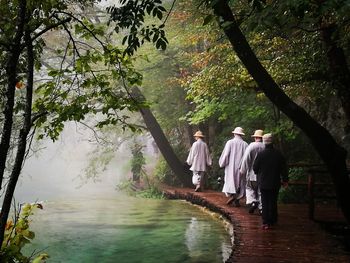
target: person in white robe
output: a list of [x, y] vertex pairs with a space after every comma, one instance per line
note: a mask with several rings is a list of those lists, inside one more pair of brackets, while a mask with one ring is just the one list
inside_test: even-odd
[[250, 207], [248, 211], [252, 214], [258, 207], [261, 212], [262, 207], [261, 204], [261, 194], [257, 184], [257, 177], [253, 170], [254, 161], [258, 153], [262, 151], [265, 147], [262, 141], [263, 134], [263, 130], [256, 130], [252, 136], [255, 141], [249, 144], [244, 153], [240, 170], [241, 174], [246, 178], [246, 204]]
[[224, 149], [219, 159], [219, 165], [221, 168], [225, 168], [225, 173], [223, 191], [227, 197], [230, 197], [227, 202], [228, 205], [234, 201], [236, 207], [240, 206], [239, 201], [245, 194], [245, 179], [241, 175], [239, 170], [244, 152], [248, 145], [241, 137], [245, 135], [243, 129], [240, 127], [236, 127], [233, 132], [234, 138], [226, 142]]
[[192, 182], [195, 186], [195, 191], [201, 191], [204, 186], [204, 177], [206, 170], [207, 172], [207, 167], [212, 165], [212, 161], [207, 144], [203, 140], [204, 136], [201, 131], [197, 131], [194, 135], [196, 141], [193, 143], [186, 161], [190, 168], [193, 173]]

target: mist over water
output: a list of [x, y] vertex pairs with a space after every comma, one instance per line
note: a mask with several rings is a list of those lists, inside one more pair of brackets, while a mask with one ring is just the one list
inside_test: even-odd
[[[16, 203], [43, 201], [43, 210], [37, 210], [31, 218], [30, 228], [35, 232], [35, 239], [24, 248], [24, 254], [29, 255], [36, 251], [43, 251], [51, 255], [47, 262], [56, 263], [83, 263], [108, 262], [129, 263], [142, 262], [146, 263], [161, 262], [182, 262], [186, 263], [199, 262], [208, 263], [225, 262], [231, 252], [231, 240], [226, 228], [222, 221], [187, 203], [179, 201], [146, 199], [130, 197], [118, 192], [115, 188], [119, 182], [131, 176], [129, 164], [131, 156], [129, 143], [122, 144], [104, 171], [99, 174], [97, 183], [91, 180], [86, 183], [80, 177], [84, 177], [84, 170], [89, 164], [90, 152], [95, 150], [95, 145], [88, 141], [89, 132], [85, 130], [77, 132], [75, 124], [70, 123], [64, 130], [59, 140], [54, 143], [48, 140], [44, 141], [40, 146], [40, 152], [26, 161], [14, 195]], [[142, 143], [149, 146], [144, 148], [147, 158], [155, 154], [151, 141], [146, 138]]]
[[88, 140], [90, 135], [88, 130], [77, 130], [75, 124], [69, 122], [61, 135], [59, 141], [53, 142], [48, 139], [40, 142], [39, 148], [42, 148], [39, 152], [27, 159], [18, 182], [15, 194], [15, 198], [17, 202], [30, 202], [46, 200], [54, 200], [64, 198], [69, 198], [89, 196], [98, 196], [111, 194], [115, 192], [116, 186], [120, 180], [127, 177], [129, 172], [127, 166], [130, 159], [130, 155], [128, 149], [120, 149], [116, 154], [104, 171], [99, 174], [96, 183], [91, 180], [86, 180], [84, 170], [89, 164], [89, 153], [95, 150], [95, 145]]

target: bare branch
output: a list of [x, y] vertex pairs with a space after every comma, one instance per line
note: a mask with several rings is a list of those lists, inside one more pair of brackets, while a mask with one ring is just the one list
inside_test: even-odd
[[58, 22], [49, 26], [33, 36], [32, 38], [32, 42], [33, 41], [42, 35], [51, 30], [59, 26], [69, 22], [71, 21], [71, 18], [67, 18], [63, 20], [61, 20]]
[[169, 17], [175, 5], [176, 1], [177, 0], [173, 0], [172, 4], [168, 13], [162, 24], [162, 25], [166, 25], [165, 24]]
[[101, 46], [105, 48], [105, 44], [97, 37], [95, 33], [91, 31], [92, 30], [87, 27], [86, 26], [83, 21], [82, 21], [78, 18], [71, 14], [63, 11], [59, 12], [62, 13], [68, 16], [69, 16], [83, 26], [85, 30], [89, 32], [95, 40], [99, 42], [101, 45]]

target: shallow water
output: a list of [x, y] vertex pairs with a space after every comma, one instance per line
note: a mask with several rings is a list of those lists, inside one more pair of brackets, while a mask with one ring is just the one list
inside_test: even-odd
[[197, 262], [207, 263], [223, 262], [227, 259], [231, 251], [231, 238], [226, 225], [218, 217], [204, 211], [199, 207], [191, 205], [187, 202], [170, 200], [157, 200], [128, 197], [116, 194], [115, 196], [106, 198], [73, 199], [66, 201], [44, 202], [44, 210], [37, 211], [33, 217], [32, 229], [37, 234], [32, 244], [26, 248], [27, 253], [36, 250], [43, 250], [51, 256], [47, 263], [62, 262], [66, 263], [73, 262], [110, 262], [125, 263], [148, 262], [152, 263], [161, 262]]

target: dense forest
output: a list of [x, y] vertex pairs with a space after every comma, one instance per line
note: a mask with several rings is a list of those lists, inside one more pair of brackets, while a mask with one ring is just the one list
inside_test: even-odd
[[[349, 75], [348, 66], [348, 25], [346, 12], [347, 6], [338, 2], [324, 6], [319, 3], [289, 2], [284, 3], [253, 1], [236, 1], [230, 7], [223, 1], [214, 1], [214, 3], [177, 3], [167, 24], [167, 35], [169, 42], [166, 50], [156, 53], [150, 60], [152, 64], [141, 63], [145, 72], [152, 72], [144, 75], [143, 92], [151, 103], [151, 109], [180, 159], [177, 166], [184, 160], [190, 145], [193, 141], [193, 134], [198, 128], [204, 132], [215, 160], [217, 160], [234, 127], [241, 126], [251, 135], [256, 128], [274, 133], [278, 138], [278, 146], [287, 157], [289, 164], [325, 165], [329, 169], [336, 187], [339, 200], [346, 200], [349, 176], [346, 170], [347, 159], [346, 154], [349, 148], [347, 106], [347, 79]], [[214, 188], [217, 179], [222, 173], [214, 160], [214, 166], [209, 175], [209, 180]], [[179, 171], [177, 177], [169, 176], [168, 183], [183, 176]], [[144, 47], [138, 53], [146, 52], [150, 56], [149, 50]], [[169, 98], [172, 105], [178, 105], [176, 110], [169, 106]], [[217, 16], [222, 24], [220, 29], [217, 24]], [[344, 210], [349, 210], [345, 201], [343, 205]]]
[[[200, 130], [205, 134], [214, 162], [208, 176], [208, 187], [218, 189], [217, 179], [224, 175], [217, 162], [226, 141], [231, 137], [232, 130], [239, 125], [245, 130], [247, 143], [251, 141], [251, 136], [257, 128], [273, 133], [277, 139], [276, 145], [283, 153], [290, 164], [324, 165], [332, 178], [339, 205], [348, 221], [350, 217], [350, 207], [347, 201], [350, 197], [348, 172], [350, 143], [350, 75], [349, 65], [350, 29], [350, 7], [348, 1], [333, 0], [329, 1], [266, 1], [262, 0], [234, 1], [217, 0], [213, 1], [163, 1], [157, 0], [108, 2], [88, 0], [70, 1], [61, 0], [49, 1], [0, 1], [0, 111], [0, 194], [2, 202], [0, 232], [1, 254], [20, 259], [23, 255], [9, 246], [13, 229], [20, 226], [7, 224], [14, 192], [24, 162], [31, 150], [32, 141], [48, 137], [55, 141], [68, 121], [79, 122], [95, 131], [96, 136], [113, 140], [115, 134], [130, 141], [150, 133], [162, 154], [151, 176], [153, 180], [175, 185], [188, 185], [190, 177], [184, 163], [196, 131]], [[100, 140], [99, 148], [104, 152], [112, 147], [110, 143], [102, 144], [105, 140]], [[133, 165], [139, 176], [144, 159]], [[28, 230], [20, 242], [33, 238]], [[26, 218], [34, 207], [28, 207], [22, 216]], [[134, 157], [143, 149], [135, 144]], [[103, 154], [97, 150], [96, 159], [103, 158]], [[37, 258], [45, 260], [45, 254]]]

